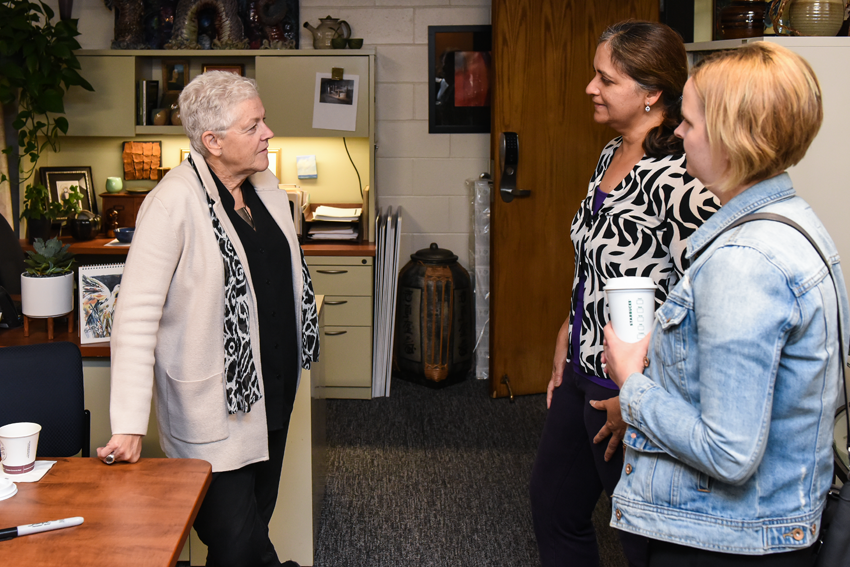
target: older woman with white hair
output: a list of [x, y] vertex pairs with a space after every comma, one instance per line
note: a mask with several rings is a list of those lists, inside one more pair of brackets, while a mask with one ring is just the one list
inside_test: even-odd
[[147, 431], [153, 390], [161, 445], [168, 457], [204, 459], [212, 464], [213, 478], [194, 525], [209, 551], [206, 565], [247, 566], [281, 565], [268, 534], [268, 524], [275, 506], [289, 422], [301, 370], [318, 357], [317, 313], [309, 275], [292, 223], [288, 199], [268, 167], [268, 140], [274, 135], [264, 122], [265, 112], [254, 80], [223, 72], [207, 72], [192, 80], [179, 98], [184, 129], [191, 142], [190, 157], [169, 172], [145, 200], [138, 214], [134, 239], [127, 258], [111, 341], [111, 440], [97, 452], [100, 458], [133, 463], [140, 459], [142, 437]]

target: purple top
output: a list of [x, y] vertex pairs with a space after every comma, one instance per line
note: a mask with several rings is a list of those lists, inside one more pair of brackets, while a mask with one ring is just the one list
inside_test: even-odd
[[[582, 371], [579, 361], [580, 355], [581, 317], [577, 316], [574, 319], [571, 335], [571, 342], [570, 347], [573, 353], [572, 362], [574, 373], [608, 389], [619, 389], [612, 380], [586, 374]], [[584, 309], [584, 291], [587, 275], [582, 273], [579, 278], [575, 311], [576, 314], [582, 313]], [[597, 186], [595, 190], [593, 208], [593, 216], [597, 214], [608, 194], [604, 192]]]

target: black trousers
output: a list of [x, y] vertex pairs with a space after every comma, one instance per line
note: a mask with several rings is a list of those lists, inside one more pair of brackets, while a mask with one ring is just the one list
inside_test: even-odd
[[[603, 488], [610, 497], [619, 480], [623, 465], [623, 453], [619, 448], [609, 462], [603, 461], [608, 439], [597, 445], [592, 441], [607, 419], [606, 412], [594, 409], [589, 404], [589, 400], [605, 400], [617, 395], [618, 391], [605, 388], [574, 374], [568, 363], [560, 388], [555, 389], [551, 406], [548, 412], [530, 483], [531, 502], [534, 527], [542, 565], [546, 567], [564, 566], [595, 567], [600, 564], [595, 531], [592, 522], [593, 511]], [[647, 538], [619, 531], [624, 551], [631, 567], [642, 567], [646, 565]]]
[[280, 562], [273, 545], [269, 538], [268, 525], [275, 508], [289, 423], [287, 418], [286, 427], [269, 433], [269, 460], [248, 465], [237, 470], [213, 473], [210, 486], [194, 523], [195, 528], [201, 541], [208, 546], [207, 567], [280, 567]]
[[650, 540], [649, 549], [649, 567], [799, 567], [811, 567], [815, 562], [814, 547], [789, 552], [758, 556], [734, 555], [703, 550], [655, 540]]

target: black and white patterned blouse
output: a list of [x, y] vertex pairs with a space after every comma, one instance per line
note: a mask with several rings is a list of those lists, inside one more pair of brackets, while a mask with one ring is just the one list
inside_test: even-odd
[[[580, 367], [585, 374], [606, 378], [601, 365], [603, 330], [609, 318], [604, 289], [608, 278], [624, 276], [651, 277], [656, 283], [656, 306], [661, 305], [682, 274], [686, 239], [720, 207], [715, 198], [701, 183], [686, 172], [686, 160], [683, 154], [656, 158], [644, 156], [620, 184], [611, 191], [596, 215], [592, 214], [594, 194], [622, 139], [618, 137], [611, 141], [603, 150], [588, 188], [588, 194], [571, 223], [571, 234], [576, 262], [571, 304], [570, 323], [571, 335], [575, 320], [578, 283], [582, 273], [586, 274], [580, 341]], [[571, 348], [567, 360], [573, 356]]]

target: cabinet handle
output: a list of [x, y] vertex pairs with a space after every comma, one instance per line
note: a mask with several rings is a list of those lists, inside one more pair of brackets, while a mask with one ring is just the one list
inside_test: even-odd
[[348, 271], [346, 270], [317, 270], [318, 273], [331, 275], [342, 274], [348, 273]]
[[348, 332], [344, 330], [342, 331], [326, 331], [325, 334], [327, 336], [337, 336], [342, 335], [347, 333]]
[[347, 304], [347, 300], [331, 301], [326, 300], [325, 302], [324, 300], [324, 305], [328, 305], [333, 306]]

